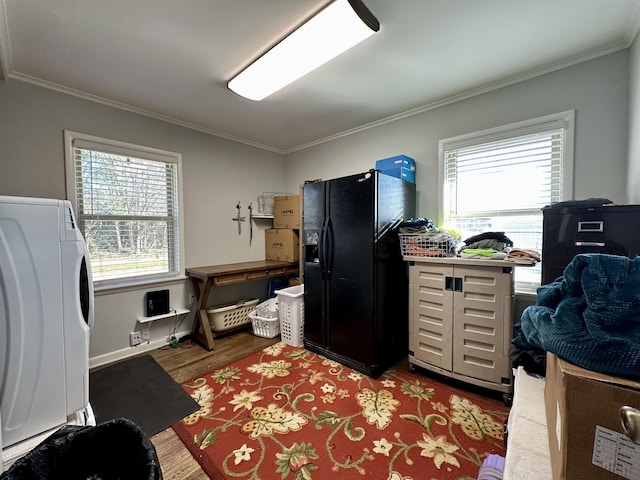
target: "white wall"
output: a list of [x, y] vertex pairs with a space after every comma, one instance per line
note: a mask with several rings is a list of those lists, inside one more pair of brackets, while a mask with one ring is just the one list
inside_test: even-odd
[[629, 139], [627, 188], [628, 202], [632, 204], [640, 204], [640, 43], [637, 36], [630, 50], [630, 59], [629, 63], [630, 67], [629, 94]]
[[[327, 143], [287, 155], [287, 180], [290, 190], [307, 179], [320, 178], [326, 179], [372, 169], [378, 159], [403, 153], [415, 159], [417, 164], [418, 215], [437, 219], [438, 159], [438, 140], [554, 113], [576, 109], [575, 143], [574, 198], [607, 197], [616, 202], [627, 203], [626, 184], [627, 156], [629, 52], [625, 50], [510, 86], [431, 110]], [[521, 183], [527, 179], [513, 179]]]
[[[264, 230], [271, 225], [262, 221], [254, 222], [254, 236], [250, 247], [248, 222], [244, 223], [241, 237], [237, 232], [237, 223], [231, 220], [236, 214], [236, 203], [240, 200], [243, 215], [248, 213], [246, 208], [252, 200], [257, 212], [257, 198], [263, 191], [285, 191], [285, 160], [282, 155], [249, 146], [21, 82], [10, 80], [0, 83], [0, 195], [66, 198], [63, 135], [64, 129], [182, 153], [185, 235], [186, 267], [264, 259]], [[138, 352], [129, 347], [128, 333], [136, 328], [136, 318], [143, 315], [143, 300], [145, 291], [170, 287], [172, 307], [185, 307], [189, 288], [183, 280], [177, 283], [110, 294], [98, 294], [96, 301], [95, 328], [92, 333], [90, 356], [93, 364]], [[210, 301], [214, 304], [252, 296], [266, 297], [267, 289], [265, 282], [252, 282], [241, 289], [230, 287], [215, 288]], [[154, 322], [151, 329], [152, 339], [163, 344], [173, 327], [173, 319]], [[192, 319], [190, 315], [182, 326], [182, 330], [189, 330]]]

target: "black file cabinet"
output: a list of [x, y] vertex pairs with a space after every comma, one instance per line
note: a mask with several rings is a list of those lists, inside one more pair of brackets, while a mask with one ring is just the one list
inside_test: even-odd
[[613, 206], [548, 208], [543, 211], [542, 285], [550, 283], [563, 274], [564, 269], [578, 253], [596, 253], [626, 256], [632, 258], [640, 254], [640, 205], [611, 205]]

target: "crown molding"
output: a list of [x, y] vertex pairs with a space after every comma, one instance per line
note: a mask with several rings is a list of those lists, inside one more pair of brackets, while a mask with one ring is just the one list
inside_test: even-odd
[[628, 48], [633, 43], [626, 38], [621, 42], [617, 42], [613, 44], [553, 63], [479, 87], [412, 109], [348, 130], [291, 148], [284, 151], [285, 155], [309, 148], [331, 141], [358, 133], [406, 118], [421, 114], [438, 108], [503, 88], [575, 65], [590, 60]]
[[115, 108], [173, 124], [221, 138], [265, 150], [277, 153], [284, 154], [283, 150], [267, 145], [262, 144], [204, 127], [200, 125], [183, 121], [173, 117], [148, 110], [132, 106], [128, 104], [116, 101], [50, 82], [35, 77], [13, 72], [6, 77], [16, 80], [31, 84], [52, 90], [86, 100], [98, 103]]

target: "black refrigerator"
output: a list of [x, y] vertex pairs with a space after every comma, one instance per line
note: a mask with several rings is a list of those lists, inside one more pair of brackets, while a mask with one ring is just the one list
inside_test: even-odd
[[304, 185], [303, 231], [304, 235], [304, 345], [308, 350], [318, 353], [374, 378], [408, 355], [408, 265], [402, 260], [397, 229], [403, 221], [415, 216], [416, 193], [415, 184], [374, 170], [364, 173]]

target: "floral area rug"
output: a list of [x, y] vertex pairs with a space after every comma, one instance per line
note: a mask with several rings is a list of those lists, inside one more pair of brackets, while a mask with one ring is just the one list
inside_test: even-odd
[[174, 425], [174, 430], [206, 472], [212, 479], [301, 480], [337, 478], [342, 479], [422, 480], [437, 479], [475, 480], [484, 458], [490, 454], [503, 454], [503, 424], [509, 411], [500, 401], [453, 388], [422, 375], [390, 369], [375, 380], [315, 353], [277, 343], [241, 360], [184, 383], [183, 387], [201, 406], [200, 410]]

